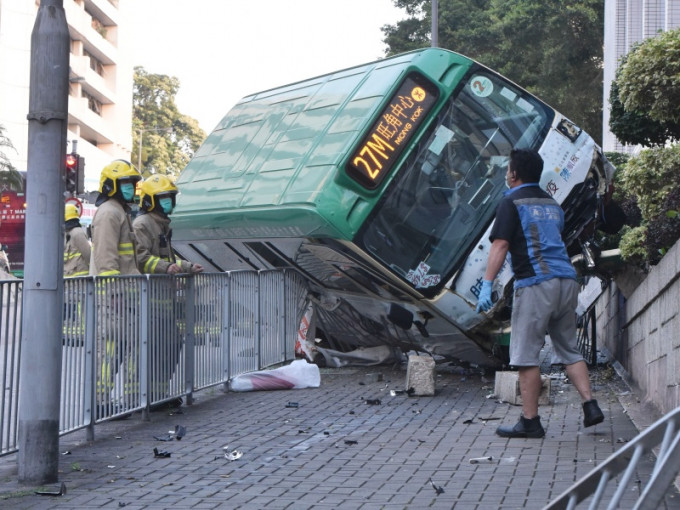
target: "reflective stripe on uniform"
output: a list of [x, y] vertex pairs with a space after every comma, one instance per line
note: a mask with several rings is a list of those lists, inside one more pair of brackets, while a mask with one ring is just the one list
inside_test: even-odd
[[120, 256], [127, 255], [133, 255], [134, 253], [134, 248], [133, 243], [120, 243], [118, 246], [118, 253]]
[[147, 273], [151, 273], [155, 272], [155, 269], [162, 258], [155, 256], [150, 256], [144, 265], [144, 272]]

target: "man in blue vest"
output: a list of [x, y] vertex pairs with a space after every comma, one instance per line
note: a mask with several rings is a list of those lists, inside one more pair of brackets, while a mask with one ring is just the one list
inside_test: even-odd
[[576, 310], [579, 288], [576, 276], [561, 235], [564, 224], [564, 214], [559, 204], [538, 186], [544, 163], [538, 152], [524, 149], [516, 149], [511, 152], [506, 178], [509, 189], [497, 207], [495, 221], [490, 236], [492, 244], [476, 311], [487, 311], [493, 306], [491, 295], [492, 284], [509, 252], [515, 280], [511, 322], [510, 364], [519, 368], [519, 381], [522, 400], [522, 415], [515, 426], [501, 426], [495, 431], [500, 437], [540, 438], [546, 435], [538, 414], [538, 402], [541, 386], [539, 354], [544, 344], [546, 330], [552, 339], [554, 360], [565, 365], [568, 376], [583, 400], [584, 426], [588, 427], [603, 421], [604, 417], [596, 401], [592, 399], [588, 368], [576, 344]]

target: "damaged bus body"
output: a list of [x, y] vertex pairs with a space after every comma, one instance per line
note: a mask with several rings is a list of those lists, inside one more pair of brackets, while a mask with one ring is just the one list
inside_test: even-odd
[[599, 213], [614, 170], [591, 137], [563, 116], [507, 79], [464, 56], [442, 49], [422, 49], [245, 97], [227, 114], [197, 152], [177, 182], [181, 192], [173, 218], [173, 244], [179, 254], [212, 270], [292, 268], [305, 276], [317, 334], [332, 349], [345, 352], [364, 347], [387, 346], [404, 350], [417, 350], [483, 366], [499, 367], [505, 359], [498, 342], [509, 323], [513, 278], [507, 263], [494, 285], [495, 306], [486, 314], [476, 313], [475, 308], [490, 246], [488, 237], [497, 204], [505, 189], [506, 160], [512, 147], [537, 149], [546, 162], [541, 184], [566, 210], [564, 237], [572, 254], [579, 253], [600, 221]]

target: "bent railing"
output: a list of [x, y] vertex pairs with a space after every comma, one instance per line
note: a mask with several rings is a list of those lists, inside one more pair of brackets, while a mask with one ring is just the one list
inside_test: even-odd
[[[583, 508], [596, 509], [604, 508], [611, 509], [619, 508], [619, 504], [625, 492], [630, 491], [632, 484], [637, 484], [641, 475], [638, 471], [639, 463], [658, 446], [655, 465], [649, 478], [641, 487], [640, 494], [634, 508], [638, 510], [656, 510], [680, 470], [680, 406], [657, 421], [573, 485], [545, 508], [545, 510], [568, 509], [575, 509], [579, 503], [584, 502]], [[610, 498], [604, 497], [608, 490], [615, 486], [615, 492]], [[620, 480], [615, 478], [622, 473]]]
[[[238, 272], [184, 276], [149, 275], [99, 278], [85, 277], [64, 279], [64, 317], [61, 328], [62, 348], [60, 435], [87, 427], [89, 438], [94, 438], [94, 424], [137, 410], [148, 412], [151, 406], [184, 396], [190, 404], [194, 391], [226, 383], [235, 376], [292, 360], [298, 329], [307, 298], [305, 281], [296, 273], [289, 271], [238, 271]], [[0, 455], [16, 452], [17, 446], [18, 400], [22, 310], [22, 280], [0, 281], [0, 380], [4, 387], [0, 399]]]

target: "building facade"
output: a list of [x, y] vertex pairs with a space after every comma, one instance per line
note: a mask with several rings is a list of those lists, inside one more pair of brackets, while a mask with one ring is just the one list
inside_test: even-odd
[[[97, 189], [101, 168], [113, 159], [129, 159], [132, 145], [131, 127], [133, 82], [130, 41], [125, 31], [120, 29], [126, 16], [124, 0], [64, 0], [63, 4], [71, 40], [70, 54], [67, 145], [63, 154], [70, 153], [76, 140], [78, 153], [85, 158], [85, 190]], [[0, 122], [17, 152], [5, 151], [17, 170], [27, 170], [28, 120], [31, 47], [31, 36], [40, 0], [0, 0]]]
[[610, 111], [609, 98], [611, 84], [614, 79], [619, 60], [626, 54], [634, 44], [662, 32], [680, 27], [680, 0], [605, 0], [604, 68], [603, 107], [603, 147], [604, 151], [621, 152], [634, 152], [636, 148], [622, 145], [611, 132], [609, 128]]

